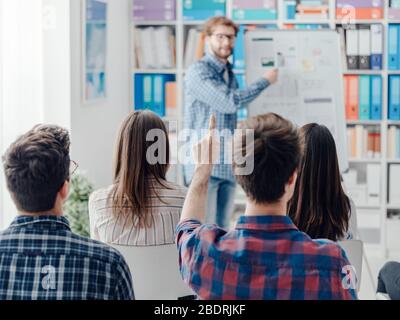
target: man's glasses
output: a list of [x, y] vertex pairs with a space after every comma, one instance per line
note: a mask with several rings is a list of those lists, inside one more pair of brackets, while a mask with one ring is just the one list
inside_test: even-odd
[[218, 41], [221, 42], [225, 40], [228, 40], [230, 42], [234, 42], [236, 40], [236, 36], [231, 34], [223, 34], [217, 33], [219, 34], [213, 34]]
[[75, 173], [78, 168], [78, 164], [73, 160], [70, 160], [70, 164], [69, 173], [71, 177], [74, 173]]

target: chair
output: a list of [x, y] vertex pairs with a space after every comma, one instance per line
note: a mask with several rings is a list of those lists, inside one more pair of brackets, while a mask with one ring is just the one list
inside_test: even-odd
[[111, 246], [118, 250], [124, 257], [130, 269], [132, 277], [135, 298], [139, 300], [175, 300], [179, 298], [184, 299], [194, 294], [190, 289], [183, 281], [179, 272], [178, 259], [178, 252], [175, 244], [154, 246], [126, 246], [111, 244]]
[[363, 251], [363, 242], [360, 240], [347, 240], [345, 241], [341, 241], [337, 243], [343, 248], [344, 252], [345, 251], [350, 263], [354, 268], [356, 272], [357, 280], [356, 279], [357, 293], [360, 289], [362, 271]]

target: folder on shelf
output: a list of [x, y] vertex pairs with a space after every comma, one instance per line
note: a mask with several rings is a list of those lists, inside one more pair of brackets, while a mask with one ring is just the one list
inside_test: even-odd
[[359, 34], [357, 29], [348, 29], [346, 32], [346, 46], [347, 64], [347, 68], [351, 70], [354, 69], [358, 69], [359, 65], [359, 56], [358, 45], [359, 39], [358, 41]]
[[400, 164], [391, 164], [389, 168], [389, 203], [392, 204], [399, 204], [400, 202]]
[[245, 65], [245, 61], [244, 40], [244, 35], [246, 27], [244, 24], [239, 27], [239, 31], [237, 35], [235, 49], [233, 55], [233, 65], [234, 69], [244, 69]]
[[373, 164], [369, 163], [368, 165], [367, 163], [367, 203], [371, 205], [379, 205], [381, 201], [381, 194], [380, 190], [381, 186], [380, 179], [380, 173], [381, 171], [380, 164]]
[[362, 120], [369, 120], [370, 118], [370, 77], [367, 75], [361, 75], [359, 78], [359, 119]]
[[153, 78], [153, 107], [150, 109], [161, 117], [165, 116], [165, 104], [164, 87], [163, 76], [161, 75], [154, 75]]
[[399, 30], [400, 32], [399, 26], [394, 24], [390, 24], [389, 26], [388, 33], [388, 67], [390, 70], [394, 70], [399, 69]]
[[370, 69], [371, 46], [371, 34], [369, 26], [364, 26], [364, 25], [359, 27], [358, 32], [358, 44], [359, 64], [359, 68], [363, 70]]
[[135, 110], [150, 109], [152, 108], [152, 76], [144, 74], [136, 74], [134, 78], [134, 94], [135, 92], [134, 106], [133, 106]]
[[358, 119], [358, 115], [359, 93], [359, 87], [358, 76], [345, 76], [345, 89], [346, 94], [345, 95], [346, 101], [345, 106], [346, 104], [346, 119], [349, 120], [356, 120]]
[[[388, 130], [387, 139], [387, 155], [388, 159], [394, 159], [396, 156], [396, 135], [397, 135], [396, 126], [390, 126]], [[400, 142], [400, 141], [397, 141], [399, 144]]]
[[177, 106], [177, 89], [176, 82], [174, 81], [167, 81], [165, 85], [165, 102], [166, 116], [169, 117], [173, 118], [174, 117], [178, 117]]
[[388, 118], [391, 120], [400, 120], [400, 76], [394, 75], [393, 75], [389, 77], [389, 103]]
[[371, 33], [371, 69], [377, 70], [381, 70], [382, 68], [383, 52], [383, 25], [379, 24], [373, 24], [370, 29]]
[[382, 77], [378, 75], [374, 75], [370, 77], [371, 82], [370, 86], [371, 92], [371, 120], [381, 120], [382, 118]]

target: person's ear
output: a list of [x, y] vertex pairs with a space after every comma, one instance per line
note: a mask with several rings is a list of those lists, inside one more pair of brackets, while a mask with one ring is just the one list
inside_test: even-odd
[[290, 187], [291, 186], [294, 186], [296, 182], [298, 174], [297, 176], [297, 170], [295, 170], [292, 175], [289, 179], [288, 183]]
[[67, 199], [69, 192], [69, 182], [70, 181], [66, 180], [63, 185], [59, 191], [59, 194], [61, 198], [63, 201]]

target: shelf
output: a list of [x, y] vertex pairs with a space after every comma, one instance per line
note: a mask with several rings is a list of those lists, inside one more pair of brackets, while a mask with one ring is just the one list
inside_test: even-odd
[[297, 20], [283, 20], [282, 23], [285, 24], [292, 24], [296, 25], [301, 24], [321, 24], [328, 25], [330, 24], [330, 20], [303, 20], [305, 21]]
[[349, 125], [381, 125], [382, 120], [346, 120], [346, 124]]
[[131, 23], [135, 26], [154, 26], [152, 25], [159, 26], [166, 26], [164, 25], [173, 26], [177, 24], [177, 22], [175, 21], [138, 21]]
[[350, 158], [349, 161], [351, 163], [381, 163], [381, 159], [373, 159], [359, 158], [361, 159]]
[[342, 23], [349, 21], [345, 18], [341, 19], [336, 19], [335, 22], [336, 24], [343, 25], [347, 25], [364, 24], [383, 24], [387, 21], [384, 19], [351, 19], [351, 23]]
[[388, 120], [387, 123], [389, 125], [400, 125], [400, 120]]
[[380, 75], [385, 71], [381, 70], [344, 70], [343, 73], [345, 75]]
[[400, 204], [387, 204], [387, 209], [398, 210], [400, 210]]
[[131, 71], [134, 73], [141, 73], [158, 74], [176, 74], [177, 72], [177, 70], [175, 69], [135, 69]]
[[388, 70], [387, 73], [391, 75], [400, 75], [400, 70]]
[[278, 21], [276, 20], [233, 20], [235, 24], [242, 25], [250, 24], [251, 25], [273, 25], [278, 24]]
[[183, 25], [202, 25], [207, 21], [203, 20], [185, 20], [181, 23], [183, 23]]
[[382, 205], [378, 204], [379, 205], [365, 204], [355, 204], [357, 209], [381, 209], [382, 207]]
[[389, 164], [400, 164], [400, 159], [388, 159], [387, 162]]

